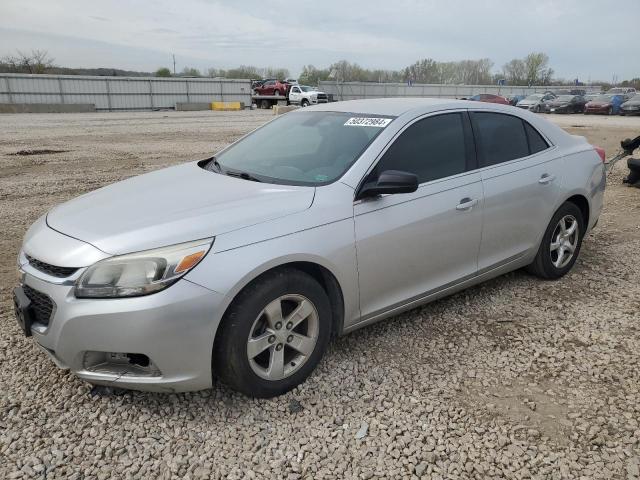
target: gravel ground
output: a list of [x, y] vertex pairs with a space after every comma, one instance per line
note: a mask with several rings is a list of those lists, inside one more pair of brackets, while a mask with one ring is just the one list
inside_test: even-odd
[[[234, 113], [177, 112], [44, 115], [0, 115], [0, 399], [0, 478], [373, 478], [608, 478], [638, 479], [640, 466], [640, 328], [638, 324], [640, 305], [640, 190], [621, 186], [622, 163], [611, 176], [599, 227], [586, 239], [574, 271], [558, 282], [543, 282], [518, 271], [334, 341], [315, 374], [295, 391], [270, 401], [248, 399], [220, 385], [203, 392], [174, 395], [96, 391], [67, 372], [58, 370], [29, 340], [20, 336], [8, 295], [15, 281], [15, 257], [27, 226], [52, 205], [108, 183], [160, 167], [203, 157], [272, 117], [266, 111]], [[640, 134], [640, 118], [564, 116], [548, 118], [614, 153], [619, 139]]]

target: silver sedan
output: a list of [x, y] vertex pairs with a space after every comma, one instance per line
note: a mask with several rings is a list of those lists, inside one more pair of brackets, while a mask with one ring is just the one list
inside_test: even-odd
[[249, 396], [268, 397], [286, 392], [305, 380], [318, 364], [332, 336], [338, 336], [523, 266], [542, 279], [558, 279], [574, 266], [585, 234], [597, 224], [605, 188], [604, 151], [523, 109], [486, 103], [427, 99], [377, 99], [334, 103], [295, 111], [275, 119], [210, 158], [149, 173], [102, 188], [55, 207], [28, 229], [18, 260], [20, 281], [14, 292], [15, 313], [22, 328], [60, 368], [68, 368], [87, 382], [137, 389], [173, 392], [210, 388], [215, 377]]

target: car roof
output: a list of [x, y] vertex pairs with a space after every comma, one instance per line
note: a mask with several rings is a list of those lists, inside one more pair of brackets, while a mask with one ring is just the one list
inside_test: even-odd
[[342, 101], [318, 105], [313, 107], [313, 111], [325, 111], [380, 115], [398, 116], [416, 109], [433, 110], [442, 110], [450, 108], [478, 108], [478, 102], [452, 99], [426, 98], [417, 98], [398, 97], [394, 98], [364, 99]]

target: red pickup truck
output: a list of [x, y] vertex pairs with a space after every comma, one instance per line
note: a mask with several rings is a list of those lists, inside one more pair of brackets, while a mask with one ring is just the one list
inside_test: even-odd
[[278, 80], [269, 79], [260, 85], [255, 87], [254, 90], [257, 95], [272, 95], [287, 96], [291, 84], [282, 82]]

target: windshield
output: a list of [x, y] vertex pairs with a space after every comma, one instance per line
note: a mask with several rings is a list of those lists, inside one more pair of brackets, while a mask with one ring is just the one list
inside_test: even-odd
[[624, 89], [620, 88], [612, 88], [606, 93], [615, 94], [624, 93]]
[[330, 183], [343, 175], [372, 141], [380, 134], [393, 118], [337, 112], [297, 112], [284, 115], [252, 133], [227, 149], [217, 157], [223, 172], [238, 173], [245, 173], [261, 181], [297, 185], [317, 185]]
[[593, 101], [598, 102], [608, 102], [612, 100], [612, 95], [601, 95], [594, 98]]
[[300, 86], [301, 90], [304, 92], [308, 92], [313, 91], [313, 88], [308, 86]]
[[566, 102], [567, 101], [571, 101], [574, 97], [574, 95], [561, 95], [554, 99], [554, 100], [558, 101], [562, 101]]
[[536, 101], [542, 99], [544, 95], [540, 94], [534, 94], [526, 97], [525, 100], [534, 101]]

